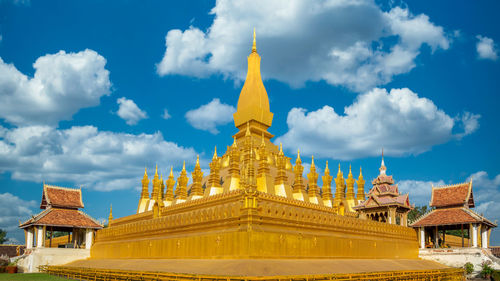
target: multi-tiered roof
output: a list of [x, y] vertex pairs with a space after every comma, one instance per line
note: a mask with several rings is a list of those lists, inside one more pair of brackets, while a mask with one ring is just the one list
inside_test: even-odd
[[42, 197], [40, 207], [43, 211], [18, 226], [23, 229], [32, 226], [48, 226], [57, 227], [101, 229], [103, 226], [93, 218], [83, 212], [78, 208], [84, 208], [82, 197], [81, 189], [75, 189], [44, 184]]
[[475, 206], [472, 187], [472, 179], [468, 182], [438, 187], [432, 186], [432, 192], [430, 206], [435, 208], [435, 209], [419, 218], [410, 225], [413, 227], [433, 226], [452, 225], [467, 225], [471, 223], [477, 223], [484, 224], [490, 227], [496, 227], [496, 225], [481, 215], [478, 214], [471, 209]]

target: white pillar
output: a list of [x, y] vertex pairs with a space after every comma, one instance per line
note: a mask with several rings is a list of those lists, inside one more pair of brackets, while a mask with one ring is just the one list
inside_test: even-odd
[[473, 224], [472, 227], [473, 225], [472, 237], [473, 235], [472, 239], [473, 237], [473, 243], [472, 247], [478, 247], [478, 238], [477, 240], [478, 229], [477, 224]]
[[481, 236], [482, 248], [488, 248], [488, 231], [486, 226], [484, 224], [481, 228]]
[[90, 249], [92, 245], [93, 235], [93, 230], [91, 229], [86, 229], [86, 233], [85, 242], [86, 247], [84, 248], [89, 249]]
[[43, 235], [43, 226], [38, 226], [37, 229], [37, 238], [36, 247], [39, 248], [43, 247], [44, 238]]
[[422, 227], [420, 229], [420, 248], [424, 249], [425, 247], [425, 229], [426, 228]]
[[29, 227], [27, 230], [26, 247], [27, 249], [31, 249], [33, 246], [34, 231], [32, 227]]

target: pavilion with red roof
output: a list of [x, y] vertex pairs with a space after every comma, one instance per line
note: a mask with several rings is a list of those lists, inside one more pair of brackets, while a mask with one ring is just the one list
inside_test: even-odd
[[432, 194], [430, 204], [435, 209], [423, 215], [410, 225], [419, 232], [420, 247], [424, 248], [432, 242], [435, 248], [446, 244], [446, 230], [461, 230], [462, 242], [462, 247], [464, 247], [464, 229], [469, 233], [469, 241], [472, 241], [472, 247], [478, 247], [480, 241], [482, 248], [488, 248], [489, 235], [490, 229], [498, 226], [470, 209], [475, 207], [472, 188], [472, 178], [469, 182], [439, 187], [432, 186]]
[[40, 207], [43, 211], [24, 222], [19, 225], [20, 228], [25, 230], [26, 242], [26, 248], [29, 249], [35, 247], [39, 248], [52, 245], [45, 245], [48, 230], [50, 233], [49, 244], [52, 244], [52, 238], [54, 231], [68, 232], [68, 239], [72, 237], [65, 246], [73, 248], [79, 248], [85, 246], [85, 248], [90, 249], [93, 240], [94, 232], [99, 229], [103, 228], [103, 225], [79, 209], [84, 207], [81, 189], [75, 189], [55, 186], [44, 184], [42, 198]]

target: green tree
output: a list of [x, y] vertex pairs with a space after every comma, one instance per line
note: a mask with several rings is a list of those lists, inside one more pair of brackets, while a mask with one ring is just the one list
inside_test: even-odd
[[408, 214], [408, 221], [409, 223], [413, 222], [421, 216], [433, 209], [431, 208], [426, 205], [423, 206], [415, 206]]
[[1, 229], [0, 230], [0, 244], [3, 244], [9, 240], [6, 238], [7, 232]]

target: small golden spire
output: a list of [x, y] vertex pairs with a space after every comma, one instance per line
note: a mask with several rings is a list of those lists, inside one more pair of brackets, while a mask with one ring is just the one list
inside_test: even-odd
[[326, 162], [325, 172], [324, 170], [325, 174], [329, 174], [330, 172], [328, 165], [328, 159]]
[[183, 161], [183, 166], [182, 171], [186, 172], [184, 171], [186, 171], [185, 165], [185, 161]]
[[235, 147], [233, 148], [237, 147], [236, 139], [237, 138], [233, 136], [233, 142], [232, 147]]
[[145, 167], [144, 177], [147, 178], [147, 167]]
[[362, 168], [360, 165], [360, 171], [359, 178], [362, 179], [363, 178], [362, 173]]
[[255, 29], [254, 27], [253, 34], [253, 39], [252, 52], [257, 52], [256, 43], [256, 34]]
[[110, 224], [113, 219], [112, 210], [112, 204], [110, 204], [110, 211], [108, 219], [108, 225]]
[[197, 159], [196, 162], [195, 167], [200, 167], [199, 156], [200, 155], [197, 155]]
[[279, 155], [283, 155], [282, 143], [280, 143], [280, 146]]
[[311, 168], [314, 168], [315, 166], [314, 160], [314, 156], [312, 154]]
[[157, 165], [156, 163], [156, 168], [155, 175], [157, 178], [158, 174], [158, 170]]
[[217, 154], [217, 149], [215, 145], [214, 151], [213, 160], [217, 159], [218, 155]]
[[250, 136], [251, 134], [250, 133], [250, 129], [249, 122], [247, 122], [246, 133], [245, 131], [245, 136]]
[[349, 170], [349, 175], [352, 176], [351, 164], [350, 163]]
[[301, 163], [300, 152], [299, 148], [297, 151], [297, 158], [296, 163]]
[[338, 167], [338, 175], [337, 173], [338, 176], [342, 174], [341, 170], [341, 166], [339, 162]]
[[169, 178], [171, 175], [171, 177], [175, 176], [173, 174], [173, 166], [171, 166], [171, 168]]

